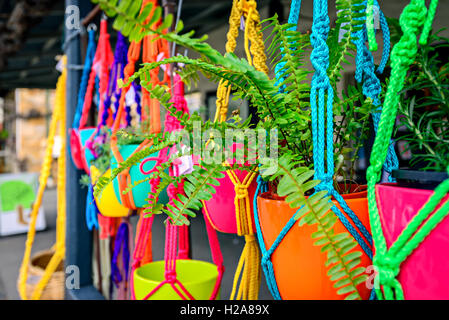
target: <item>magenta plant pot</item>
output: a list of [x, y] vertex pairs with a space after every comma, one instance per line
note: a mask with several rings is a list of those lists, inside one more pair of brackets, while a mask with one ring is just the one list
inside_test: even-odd
[[[205, 213], [211, 224], [217, 231], [235, 234], [237, 233], [237, 227], [235, 201], [236, 194], [234, 185], [226, 172], [225, 177], [218, 180], [220, 184], [216, 189], [216, 192], [210, 200], [204, 202], [205, 208]], [[255, 178], [249, 186], [248, 191], [250, 202], [252, 222], [254, 232], [256, 232], [253, 215], [253, 200], [257, 186], [257, 179]], [[240, 181], [243, 181], [244, 179], [250, 172], [242, 170], [235, 170], [235, 172]]]
[[[405, 299], [412, 300], [418, 299], [420, 300], [449, 299], [449, 277], [447, 276], [449, 269], [449, 260], [447, 254], [449, 251], [449, 219], [446, 217], [411, 254], [406, 260], [402, 263], [398, 279], [402, 285]], [[380, 184], [376, 186], [376, 196], [382, 227], [389, 248], [392, 244], [433, 193], [433, 190], [417, 189], [411, 188], [399, 187], [395, 184]], [[449, 195], [443, 199], [440, 205], [449, 199]]]

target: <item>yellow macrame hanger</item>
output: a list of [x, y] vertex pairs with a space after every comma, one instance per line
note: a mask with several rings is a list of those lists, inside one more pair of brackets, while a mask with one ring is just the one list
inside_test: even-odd
[[[44, 290], [52, 276], [65, 257], [66, 227], [66, 181], [65, 177], [66, 169], [66, 128], [65, 117], [66, 111], [65, 107], [66, 99], [66, 83], [67, 71], [66, 67], [67, 59], [65, 55], [62, 62], [63, 64], [63, 69], [62, 73], [58, 79], [55, 95], [55, 108], [52, 117], [48, 136], [44, 162], [42, 166], [39, 181], [39, 190], [31, 212], [29, 226], [23, 259], [19, 274], [18, 285], [19, 294], [23, 300], [31, 299], [36, 300], [40, 299]], [[32, 246], [35, 238], [37, 217], [47, 183], [51, 168], [54, 143], [57, 129], [61, 138], [61, 147], [58, 159], [57, 184], [57, 204], [56, 241], [52, 249], [54, 253], [45, 270], [44, 274], [34, 288], [31, 297], [27, 296], [27, 282]]]
[[[226, 171], [230, 179], [234, 185], [236, 196], [234, 200], [238, 236], [245, 236], [245, 246], [243, 250], [235, 273], [231, 295], [230, 299], [257, 300], [258, 296], [261, 278], [260, 253], [256, 240], [252, 224], [252, 217], [250, 201], [248, 189], [257, 174], [257, 166], [245, 177], [243, 182], [239, 179], [236, 173], [231, 170]], [[238, 31], [242, 17], [245, 17], [244, 45], [248, 62], [253, 65], [257, 70], [268, 74], [268, 68], [266, 64], [266, 56], [264, 50], [264, 45], [260, 25], [260, 18], [257, 8], [257, 4], [255, 0], [234, 0], [233, 3], [229, 20], [229, 30], [227, 34], [226, 52], [234, 52], [238, 35]], [[231, 87], [227, 81], [220, 81], [217, 91], [217, 96], [215, 122], [222, 122], [226, 121]]]

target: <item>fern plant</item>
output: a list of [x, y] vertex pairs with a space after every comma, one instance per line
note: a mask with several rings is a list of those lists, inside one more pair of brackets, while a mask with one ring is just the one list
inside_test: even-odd
[[[194, 38], [194, 33], [181, 34], [182, 21], [172, 33], [163, 31], [172, 24], [172, 15], [166, 16], [159, 28], [153, 28], [154, 23], [162, 17], [162, 10], [155, 10], [150, 18], [151, 3], [139, 12], [141, 1], [121, 0], [94, 0], [111, 17], [115, 17], [114, 26], [132, 41], [138, 41], [148, 34], [156, 35], [198, 53], [200, 58], [194, 59], [179, 55], [156, 62], [144, 64], [123, 86], [127, 86], [133, 81], [137, 81], [174, 116], [178, 119], [191, 136], [195, 123], [201, 122], [201, 131], [213, 129], [223, 133], [228, 129], [246, 129], [249, 125], [249, 119], [243, 122], [235, 116], [227, 122], [217, 123], [202, 121], [198, 113], [190, 116], [178, 112], [169, 101], [170, 95], [166, 88], [148, 82], [150, 71], [164, 64], [181, 64], [185, 66], [177, 72], [188, 86], [197, 84], [200, 72], [213, 82], [227, 81], [232, 87], [237, 98], [248, 100], [261, 120], [255, 125], [268, 131], [277, 127], [280, 139], [279, 152], [281, 156], [275, 169], [267, 162], [259, 168], [265, 179], [277, 187], [278, 194], [285, 197], [291, 207], [300, 209], [296, 217], [300, 225], [305, 223], [316, 226], [317, 230], [314, 234], [315, 244], [327, 253], [328, 274], [340, 294], [347, 295], [348, 300], [360, 298], [357, 287], [365, 279], [359, 266], [361, 253], [353, 250], [357, 243], [347, 232], [335, 234], [333, 228], [337, 218], [330, 209], [332, 200], [321, 191], [311, 196], [314, 187], [320, 182], [312, 179], [313, 173], [310, 104], [309, 99], [311, 70], [306, 67], [305, 56], [310, 48], [309, 35], [292, 30], [292, 25], [280, 24], [276, 16], [264, 21], [263, 32], [269, 32], [266, 45], [271, 64], [281, 76], [279, 81], [257, 70], [246, 61], [231, 53], [222, 54], [206, 43], [207, 37]], [[189, 224], [187, 216], [195, 216], [195, 211], [201, 207], [201, 200], [210, 200], [224, 171], [232, 169], [254, 170], [255, 166], [241, 166], [237, 163], [225, 167], [222, 160], [211, 164], [201, 160], [194, 165], [193, 172], [177, 177], [169, 176], [164, 169], [172, 165], [175, 159], [171, 158], [145, 179], [137, 182], [124, 191], [128, 192], [138, 183], [147, 182], [151, 179], [162, 179], [159, 188], [149, 195], [146, 214], [166, 213], [176, 224]], [[333, 86], [337, 84], [343, 70], [343, 62], [354, 52], [353, 35], [361, 25], [357, 18], [362, 17], [359, 9], [363, 0], [342, 1], [336, 1], [339, 9], [337, 27], [329, 36], [329, 47], [332, 54], [329, 72]], [[335, 102], [336, 114], [346, 114], [346, 118], [336, 129], [344, 130], [337, 134], [337, 148], [341, 153], [360, 129], [352, 123], [358, 113], [366, 113], [367, 105], [359, 104], [363, 96], [359, 87], [353, 87]], [[154, 143], [118, 165], [107, 179], [100, 179], [95, 186], [96, 196], [122, 171], [138, 163], [148, 155], [179, 143], [181, 138], [174, 138], [163, 134], [145, 135], [124, 132], [123, 137], [152, 139]], [[165, 207], [157, 203], [157, 197], [164, 188], [172, 184], [176, 186], [182, 182], [185, 193]], [[348, 31], [339, 43], [338, 39], [338, 29], [340, 25]], [[244, 144], [251, 147], [251, 142], [247, 137]]]

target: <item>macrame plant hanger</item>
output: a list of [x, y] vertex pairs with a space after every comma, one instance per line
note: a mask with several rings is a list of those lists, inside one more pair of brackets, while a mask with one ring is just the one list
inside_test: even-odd
[[[114, 103], [117, 108], [118, 99], [121, 91], [117, 86], [117, 80], [123, 77], [123, 72], [127, 59], [127, 47], [125, 37], [120, 33], [118, 33], [117, 41], [115, 51], [114, 58], [108, 79], [108, 85], [105, 97], [103, 101], [102, 114], [98, 113], [97, 127], [86, 142], [86, 146], [96, 158], [98, 155], [96, 149], [96, 145], [106, 143], [106, 137], [102, 129], [110, 127], [107, 122], [115, 118], [116, 112], [114, 113], [111, 107], [113, 98], [114, 96], [115, 100]], [[92, 230], [94, 227], [98, 229], [98, 220], [102, 221], [100, 222], [102, 231], [101, 238], [107, 238], [109, 235], [114, 234], [117, 228], [117, 219], [113, 220], [108, 217], [103, 217], [97, 207], [93, 193], [93, 184], [95, 184], [97, 177], [93, 177], [95, 173], [91, 172], [91, 178], [92, 182], [89, 186], [86, 205], [86, 221], [89, 230]]]
[[[133, 276], [135, 269], [147, 263], [152, 261], [151, 240], [151, 232], [154, 216], [146, 217], [142, 214], [139, 221], [136, 237], [136, 242], [133, 258], [131, 281], [133, 280]], [[169, 58], [169, 49], [168, 42], [154, 35], [149, 35], [144, 38], [144, 62], [155, 62], [161, 58]], [[148, 105], [150, 114], [150, 133], [158, 133], [161, 131], [160, 118], [160, 106], [157, 98], [151, 98], [150, 93], [142, 87], [143, 93], [143, 105]], [[141, 162], [140, 169], [143, 174], [149, 175], [155, 172], [160, 165], [169, 159], [168, 148], [165, 148], [159, 152], [159, 157], [148, 157]], [[190, 255], [188, 227], [185, 225], [175, 228], [174, 238], [177, 238], [179, 232], [179, 246], [178, 259], [188, 259]], [[184, 88], [179, 76], [176, 75], [175, 80], [174, 95], [171, 100], [179, 111], [185, 113], [189, 112], [184, 96]], [[161, 82], [158, 77], [159, 67], [150, 71], [150, 77], [148, 80], [154, 85], [159, 85], [164, 83], [170, 86], [171, 80], [167, 67], [164, 71], [164, 80]], [[176, 118], [167, 113], [166, 115], [164, 131], [169, 133], [173, 131], [182, 128]], [[167, 189], [167, 193], [171, 199], [169, 204], [173, 205], [173, 200], [177, 198], [177, 194], [183, 192], [183, 187], [181, 183], [176, 189], [172, 184]], [[155, 193], [160, 183], [160, 178], [155, 178], [150, 180], [151, 192]], [[154, 167], [149, 172], [143, 169], [146, 162], [155, 161]], [[153, 25], [153, 29], [159, 27], [162, 22], [162, 18]], [[144, 141], [145, 147], [151, 148], [151, 141]], [[133, 299], [135, 299], [133, 283], [132, 281], [131, 289]], [[153, 10], [156, 10], [157, 2], [153, 2]], [[166, 252], [166, 256], [169, 260], [170, 255]], [[145, 115], [142, 111], [142, 118], [145, 119]], [[172, 234], [167, 228], [167, 234]], [[154, 197], [150, 193], [148, 197]], [[147, 4], [143, 3], [142, 8]], [[173, 173], [172, 168], [169, 172]]]
[[[134, 73], [136, 63], [139, 59], [142, 46], [143, 46], [143, 54], [142, 59], [144, 63], [156, 62], [161, 55], [168, 57], [168, 45], [166, 41], [153, 35], [148, 35], [138, 42], [134, 41], [130, 44], [128, 52], [128, 61], [124, 71], [124, 83], [128, 83], [130, 78]], [[154, 220], [154, 216], [148, 217], [141, 213], [138, 222], [135, 243], [135, 247], [133, 251], [133, 255], [131, 272], [142, 265], [153, 261], [151, 240], [152, 226]], [[150, 133], [158, 133], [161, 131], [159, 103], [157, 99], [152, 99], [149, 92], [142, 86], [142, 99], [140, 104], [138, 104], [137, 112], [140, 116], [141, 126], [145, 121], [149, 120], [150, 124], [149, 129]], [[116, 133], [120, 128], [124, 118], [126, 103], [126, 97], [131, 85], [122, 88], [116, 116], [112, 129], [111, 144], [111, 150], [118, 163], [123, 162], [124, 160], [118, 148]], [[122, 193], [131, 183], [131, 178], [128, 169], [118, 175], [121, 204], [133, 210], [137, 209], [131, 192]], [[159, 67], [151, 71], [149, 81], [154, 84], [163, 84], [170, 85], [170, 79], [168, 72], [164, 72], [164, 78], [161, 82], [158, 77]], [[149, 16], [151, 17], [158, 6], [157, 0], [143, 0], [141, 10], [149, 3], [153, 3], [152, 10]], [[152, 140], [146, 139], [138, 147], [131, 156], [145, 148], [150, 148], [152, 144]], [[160, 182], [158, 179], [151, 179], [150, 183], [152, 191], [156, 190]], [[160, 18], [159, 20], [153, 23], [153, 28], [159, 27], [162, 22]], [[158, 161], [163, 161], [164, 149], [160, 154]], [[137, 97], [137, 86], [133, 83], [133, 88]]]
[[[56, 271], [59, 265], [63, 263], [65, 257], [66, 231], [66, 144], [66, 97], [67, 59], [65, 55], [63, 58], [63, 69], [62, 73], [58, 79], [55, 96], [55, 107], [50, 125], [44, 161], [41, 169], [38, 193], [31, 212], [26, 244], [25, 245], [25, 251], [21, 267], [19, 272], [18, 289], [20, 295], [23, 300], [31, 299], [34, 300], [39, 300], [44, 290], [52, 276]], [[27, 281], [32, 247], [34, 240], [36, 223], [43, 196], [51, 169], [53, 148], [57, 132], [61, 139], [61, 146], [58, 159], [57, 186], [57, 208], [56, 231], [56, 242], [52, 249], [54, 253], [47, 266], [41, 278], [35, 287], [31, 297], [27, 296]]]
[[[130, 265], [130, 252], [132, 252], [132, 239], [130, 242], [130, 237], [132, 237], [132, 227], [127, 217], [121, 218], [123, 219], [103, 216], [96, 207], [95, 200], [93, 196], [93, 188], [91, 188], [91, 198], [94, 200], [88, 205], [94, 208], [91, 211], [95, 210], [100, 222], [100, 238], [105, 239], [115, 237], [112, 248], [112, 255], [110, 262], [111, 279], [118, 289], [118, 299], [123, 300], [128, 296], [128, 276]], [[111, 120], [115, 119], [122, 90], [118, 88], [117, 81], [124, 77], [124, 69], [127, 62], [127, 46], [125, 37], [118, 31], [117, 43], [115, 48], [114, 61], [110, 70], [108, 85], [103, 104], [102, 113], [99, 114], [97, 128], [89, 139], [91, 152], [96, 156], [95, 148], [95, 144], [99, 144], [106, 143], [106, 139], [105, 134], [102, 130], [111, 126]], [[125, 120], [128, 127], [131, 121], [130, 109], [127, 106]], [[115, 108], [111, 107], [113, 103]], [[131, 214], [132, 210], [128, 212]]]
[[[366, 13], [363, 19], [366, 21], [362, 29], [355, 33], [356, 40], [353, 41], [356, 46], [356, 67], [355, 78], [358, 83], [363, 82], [363, 94], [372, 101], [373, 105], [378, 107], [372, 115], [375, 133], [377, 133], [382, 109], [380, 100], [381, 88], [380, 81], [376, 75], [382, 73], [388, 61], [390, 50], [390, 33], [386, 18], [381, 10], [377, 0], [374, 0], [374, 6], [378, 8], [378, 16], [383, 38], [383, 44], [382, 57], [379, 66], [375, 72], [374, 60], [373, 56], [366, 45], [368, 38], [367, 33], [367, 25], [373, 26], [373, 22], [367, 19], [374, 19], [373, 15], [368, 14], [373, 10], [371, 5], [371, 11], [367, 11], [368, 8], [365, 1], [362, 8]], [[394, 146], [394, 140], [391, 140], [388, 149], [388, 153], [383, 167], [386, 174], [388, 174], [388, 181], [393, 182], [394, 180], [390, 173], [399, 167], [399, 161], [396, 154]]]
[[[166, 220], [165, 258], [165, 271], [164, 280], [144, 297], [143, 300], [147, 300], [164, 285], [170, 285], [182, 300], [192, 300], [196, 299], [192, 295], [177, 278], [176, 269], [176, 261], [179, 259], [189, 259], [189, 251], [188, 228], [186, 225], [180, 226], [173, 225], [172, 217]], [[218, 294], [224, 270], [223, 260], [216, 232], [212, 227], [207, 219], [205, 219], [207, 233], [212, 255], [212, 260], [217, 267], [218, 275], [215, 285], [210, 297], [211, 300], [215, 300]], [[184, 97], [184, 85], [179, 75], [173, 75], [174, 84], [173, 95], [170, 101], [177, 110], [185, 113], [189, 112], [186, 101]], [[133, 269], [133, 273], [138, 267], [143, 265], [141, 259], [144, 252], [144, 248], [148, 245], [140, 233], [136, 241], [136, 248], [134, 254]], [[168, 186], [167, 191], [170, 200], [167, 206], [168, 208], [177, 206], [174, 201], [179, 199], [180, 193], [185, 196], [182, 182], [176, 186], [172, 184]], [[178, 120], [168, 112], [165, 119], [165, 126], [164, 131], [169, 133], [183, 128]], [[170, 152], [161, 152], [162, 156], [162, 161], [167, 161], [170, 155], [176, 152], [176, 146], [173, 146]], [[172, 165], [169, 169], [170, 175], [175, 176], [175, 171]], [[153, 159], [146, 159], [141, 164], [141, 171], [146, 161]], [[136, 299], [133, 288], [132, 288], [133, 299]], [[133, 276], [130, 280], [133, 281]]]
[[[333, 187], [334, 164], [333, 151], [333, 112], [332, 108], [333, 98], [333, 90], [327, 74], [327, 70], [329, 63], [329, 50], [326, 43], [329, 27], [327, 0], [313, 0], [313, 20], [311, 42], [313, 48], [311, 59], [315, 72], [313, 77], [310, 97], [312, 114], [313, 153], [315, 173], [314, 179], [322, 181], [315, 188], [315, 192], [323, 191], [325, 190], [337, 200], [344, 212], [342, 212], [334, 203], [332, 210], [361, 247], [368, 257], [372, 258], [372, 239], [370, 233], [348, 206], [342, 197]], [[253, 202], [255, 223], [260, 247], [262, 254], [262, 267], [266, 276], [268, 288], [276, 300], [282, 299], [276, 281], [271, 256], [295, 223], [296, 212], [283, 229], [270, 248], [266, 249], [259, 220], [257, 208], [257, 197], [259, 193], [268, 191], [267, 183], [259, 175], [257, 188]], [[298, 25], [301, 2], [300, 0], [292, 0], [288, 23]], [[285, 77], [282, 64], [278, 64], [276, 68], [277, 84], [283, 83]], [[333, 156], [327, 156], [327, 173], [325, 169], [325, 154]], [[295, 30], [293, 26], [290, 30]], [[371, 298], [375, 298], [372, 293]]]
[[[143, 124], [148, 118], [150, 122], [149, 133], [159, 133], [161, 130], [159, 104], [157, 99], [152, 99], [148, 91], [142, 88], [141, 117]], [[143, 63], [157, 62], [159, 53], [168, 58], [168, 47], [167, 42], [159, 38], [157, 40], [155, 35], [146, 35], [143, 40]], [[124, 160], [118, 148], [116, 134], [120, 127], [123, 118], [126, 101], [126, 95], [131, 86], [130, 85], [122, 89], [117, 115], [112, 128], [111, 146], [111, 150], [118, 163], [124, 162]], [[124, 206], [134, 210], [137, 209], [131, 192], [123, 193], [127, 186], [131, 184], [131, 179], [128, 168], [119, 174], [117, 178], [119, 183], [120, 195], [121, 202]], [[127, 83], [135, 70], [135, 64], [139, 59], [141, 47], [141, 42], [137, 42], [133, 41], [129, 47], [128, 56], [128, 62], [124, 72], [124, 82]], [[164, 74], [164, 78], [161, 82], [158, 77], [159, 68], [155, 68], [150, 74], [151, 79], [147, 79], [154, 84], [163, 84], [170, 85], [170, 78], [167, 71]], [[152, 141], [146, 138], [133, 153], [130, 157], [143, 149], [152, 145]], [[152, 12], [158, 7], [156, 0], [145, 0], [142, 4], [142, 10], [149, 2], [153, 3]], [[161, 23], [161, 19], [154, 23], [152, 27], [158, 27]], [[149, 108], [149, 115], [146, 113]]]
[[96, 54], [96, 45], [95, 38], [96, 26], [92, 24], [88, 26], [88, 43], [85, 60], [84, 66], [79, 89], [77, 99], [77, 105], [71, 129], [70, 130], [70, 146], [73, 164], [79, 169], [83, 169], [82, 153], [79, 134], [80, 124], [81, 116], [82, 118], [84, 100], [86, 95], [88, 84], [89, 77]]
[[[378, 133], [375, 140], [370, 160], [370, 166], [367, 171], [370, 223], [376, 250], [373, 263], [378, 273], [376, 277], [375, 286], [378, 299], [405, 299], [401, 284], [396, 278], [400, 271], [400, 266], [432, 231], [449, 213], [449, 201], [444, 199], [449, 192], [449, 179], [441, 183], [434, 191], [431, 197], [408, 224], [393, 244], [388, 249], [384, 235], [376, 200], [375, 184], [380, 180], [383, 163], [387, 156], [389, 142], [391, 138], [398, 107], [400, 95], [409, 68], [415, 59], [418, 47], [417, 43], [418, 33], [422, 30], [419, 40], [420, 45], [426, 45], [438, 3], [438, 0], [431, 0], [428, 11], [424, 0], [412, 0], [403, 10], [399, 21], [403, 34], [399, 42], [394, 46], [391, 56], [391, 75], [379, 124]], [[377, 46], [372, 25], [368, 25], [368, 39], [371, 50], [375, 50]], [[372, 1], [368, 1], [368, 13], [372, 17]]]
[[[235, 172], [227, 169], [226, 173], [234, 186], [236, 195], [234, 201], [237, 226], [237, 235], [245, 237], [245, 245], [239, 260], [234, 277], [232, 290], [230, 299], [256, 300], [258, 297], [261, 277], [260, 260], [260, 255], [253, 228], [252, 215], [248, 190], [249, 187], [257, 175], [257, 167], [241, 181]], [[260, 29], [260, 17], [257, 8], [257, 4], [255, 0], [234, 0], [232, 5], [231, 14], [229, 20], [229, 30], [227, 34], [226, 53], [234, 53], [236, 46], [236, 40], [238, 36], [238, 30], [245, 19], [244, 28], [244, 36], [245, 50], [248, 62], [253, 65], [257, 70], [268, 74], [268, 69], [266, 65], [266, 57], [264, 51], [264, 45], [262, 35]], [[217, 89], [217, 96], [215, 122], [222, 122], [226, 121], [231, 90], [231, 85], [226, 81], [221, 80]], [[206, 205], [203, 200], [203, 206], [206, 217], [209, 221], [209, 213]]]
[[[113, 55], [109, 40], [109, 35], [107, 32], [107, 21], [103, 19], [100, 25], [100, 34], [94, 59], [92, 64], [88, 82], [83, 102], [83, 106], [79, 122], [78, 132], [84, 129], [88, 129], [87, 124], [92, 103], [93, 96], [97, 75], [100, 79], [100, 87], [99, 91], [100, 99], [100, 109], [99, 114], [102, 114], [104, 107], [104, 98], [106, 94], [109, 76], [108, 70], [110, 65], [113, 63]], [[90, 172], [90, 165], [85, 156], [85, 149], [92, 150], [91, 143], [89, 138], [87, 144], [81, 147], [81, 151], [84, 171], [89, 174]], [[78, 118], [79, 112], [75, 117], [74, 123]], [[94, 127], [94, 133], [98, 132]], [[99, 122], [102, 119], [98, 119]]]

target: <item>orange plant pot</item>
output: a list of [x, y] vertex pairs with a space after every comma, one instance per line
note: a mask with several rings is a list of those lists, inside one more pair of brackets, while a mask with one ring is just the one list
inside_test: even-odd
[[[326, 253], [321, 252], [321, 247], [313, 245], [312, 233], [317, 231], [316, 226], [303, 225], [299, 227], [296, 223], [290, 230], [272, 255], [271, 259], [279, 291], [282, 299], [291, 300], [302, 300], [306, 299], [321, 300], [343, 300], [347, 295], [337, 295], [337, 289], [333, 288], [334, 283], [330, 279], [327, 274], [329, 268], [325, 266], [326, 258]], [[266, 248], [270, 248], [281, 231], [297, 210], [290, 208], [283, 198], [267, 192], [257, 197], [259, 219]], [[342, 196], [354, 212], [369, 231], [368, 203], [365, 191]], [[351, 252], [357, 250], [362, 252], [361, 261], [361, 266], [366, 267], [373, 263], [358, 244]], [[357, 288], [363, 299], [369, 299], [370, 291], [364, 281]], [[348, 232], [338, 219], [334, 226], [334, 233]], [[335, 200], [337, 207], [341, 209]]]

